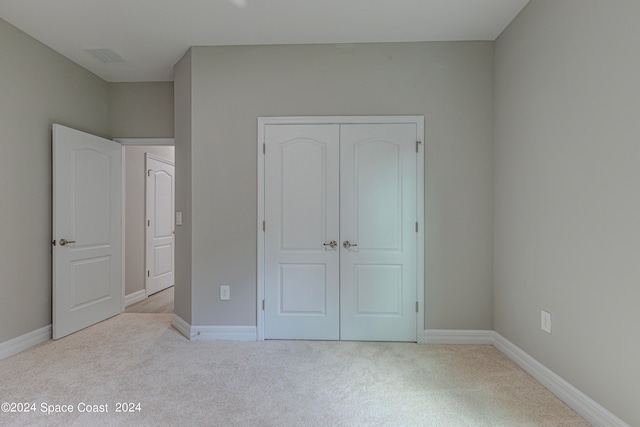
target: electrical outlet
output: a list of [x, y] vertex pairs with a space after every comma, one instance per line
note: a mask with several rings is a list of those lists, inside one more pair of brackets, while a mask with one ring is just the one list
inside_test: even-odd
[[541, 312], [541, 329], [545, 332], [551, 334], [551, 315], [550, 313], [543, 310]]
[[220, 285], [220, 300], [230, 300], [230, 286], [226, 285], [222, 285], [221, 287]]

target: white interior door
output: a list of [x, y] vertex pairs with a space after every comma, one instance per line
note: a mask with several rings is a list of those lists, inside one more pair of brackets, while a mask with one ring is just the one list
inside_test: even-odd
[[265, 268], [264, 274], [265, 286], [265, 339], [306, 339], [339, 340], [339, 248], [337, 244], [339, 236], [339, 125], [273, 125], [265, 128]]
[[53, 338], [57, 339], [120, 313], [123, 307], [122, 259], [122, 161], [120, 144], [59, 125], [53, 125], [53, 332]]
[[341, 126], [340, 139], [341, 182], [340, 197], [341, 222], [340, 274], [341, 340], [402, 341], [416, 341], [416, 255], [417, 251], [416, 168], [416, 124], [355, 124]]
[[146, 294], [150, 295], [174, 285], [174, 242], [175, 182], [174, 163], [145, 153], [145, 160], [147, 173], [146, 188], [146, 212], [147, 216], [146, 239]]

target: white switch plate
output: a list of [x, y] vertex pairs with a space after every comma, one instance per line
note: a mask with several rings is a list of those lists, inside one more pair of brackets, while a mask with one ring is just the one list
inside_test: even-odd
[[541, 310], [541, 328], [544, 332], [551, 333], [551, 315], [550, 313], [543, 310]]
[[182, 213], [181, 211], [177, 211], [175, 215], [176, 226], [177, 224], [178, 226], [182, 225]]
[[221, 287], [220, 285], [220, 300], [230, 300], [230, 286], [226, 285], [222, 285]]

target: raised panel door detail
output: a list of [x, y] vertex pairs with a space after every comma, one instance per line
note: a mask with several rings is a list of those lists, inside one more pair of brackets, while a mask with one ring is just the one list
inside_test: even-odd
[[289, 264], [280, 266], [280, 315], [326, 315], [326, 265], [302, 264]]
[[108, 244], [110, 236], [110, 167], [110, 158], [97, 150], [89, 149], [77, 149], [72, 152], [71, 160], [72, 164], [72, 208], [75, 248], [82, 246], [94, 246]]
[[172, 273], [173, 258], [173, 247], [170, 243], [166, 245], [158, 245], [153, 248], [154, 254], [153, 253], [154, 261], [154, 271], [153, 273], [155, 278], [159, 278], [161, 276]]
[[155, 188], [155, 211], [154, 234], [154, 238], [168, 237], [172, 237], [173, 227], [173, 176], [169, 175], [166, 171], [162, 170], [153, 173]]
[[402, 185], [400, 147], [395, 143], [388, 141], [373, 139], [354, 144], [353, 166], [354, 174], [354, 222], [353, 227], [355, 232], [352, 239], [357, 242], [360, 250], [370, 249], [393, 250], [400, 250], [402, 241]]
[[357, 309], [357, 315], [362, 316], [376, 315], [379, 316], [400, 316], [402, 312], [402, 265], [355, 265], [355, 286], [353, 287], [356, 293]]
[[110, 257], [99, 257], [99, 258], [79, 260], [71, 263], [71, 277], [72, 297], [73, 301], [71, 310], [77, 310], [102, 299], [109, 298], [110, 294]]
[[323, 248], [317, 244], [323, 241], [326, 228], [325, 206], [326, 188], [326, 143], [306, 138], [298, 138], [281, 144], [280, 152], [282, 157], [281, 163], [282, 207], [281, 227], [282, 231], [282, 250], [307, 250], [318, 251]]

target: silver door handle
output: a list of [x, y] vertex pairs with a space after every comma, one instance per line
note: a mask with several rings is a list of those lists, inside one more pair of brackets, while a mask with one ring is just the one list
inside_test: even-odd
[[76, 241], [67, 240], [63, 238], [64, 239], [60, 239], [59, 244], [60, 242], [60, 246], [66, 246], [68, 244], [72, 243], [76, 243]]
[[332, 249], [336, 247], [337, 246], [337, 242], [334, 240], [328, 243], [323, 243], [323, 246], [328, 246], [332, 248]]
[[351, 243], [347, 240], [343, 242], [343, 247], [346, 249], [348, 249], [352, 247], [357, 247], [358, 245], [354, 243]]

